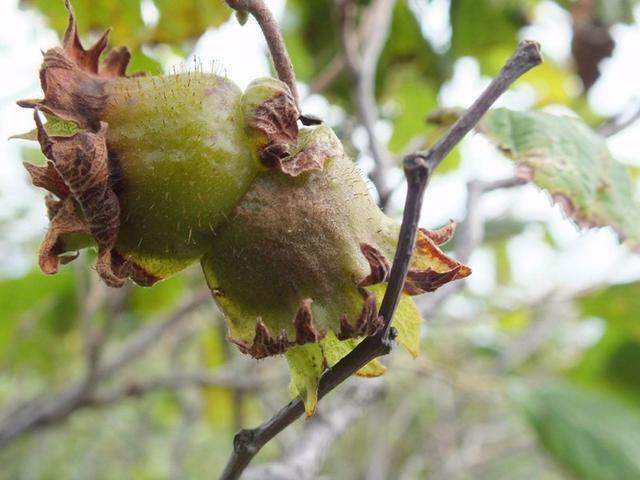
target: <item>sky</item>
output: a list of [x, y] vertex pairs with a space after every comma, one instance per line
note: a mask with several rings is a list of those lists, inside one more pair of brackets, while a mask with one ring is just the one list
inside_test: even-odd
[[[17, 9], [18, 0], [1, 0], [0, 8], [0, 91], [0, 251], [9, 252], [0, 258], [0, 277], [21, 275], [35, 263], [35, 239], [41, 239], [47, 224], [42, 193], [30, 185], [21, 162], [20, 150], [27, 144], [21, 140], [7, 141], [8, 136], [33, 129], [32, 112], [16, 107], [16, 99], [41, 97], [37, 74], [43, 50], [57, 44], [58, 37], [37, 13]], [[619, 245], [610, 228], [581, 232], [564, 218], [558, 207], [554, 207], [546, 194], [531, 185], [492, 193], [483, 198], [482, 213], [487, 218], [511, 217], [532, 222], [525, 232], [510, 241], [508, 249], [519, 295], [542, 295], [555, 289], [581, 290], [605, 281], [620, 282], [640, 279], [640, 258]], [[194, 58], [206, 65], [214, 61], [217, 71], [225, 74], [243, 88], [254, 78], [269, 75], [264, 43], [258, 27], [252, 20], [242, 27], [233, 18], [220, 28], [205, 33], [196, 45], [192, 56], [186, 60], [165, 56], [167, 71], [188, 69]], [[465, 182], [477, 178], [487, 180], [510, 177], [513, 166], [481, 137], [472, 134], [462, 143], [463, 163], [459, 171], [434, 179], [428, 190], [421, 222], [424, 226], [433, 227], [464, 217]], [[640, 66], [637, 61], [637, 50], [640, 43], [640, 28], [637, 23], [631, 26], [617, 26], [612, 30], [617, 46], [612, 58], [602, 62], [603, 75], [589, 94], [589, 102], [596, 112], [606, 116], [619, 114], [640, 97]], [[540, 41], [544, 55], [560, 63], [569, 61], [570, 17], [552, 2], [543, 2], [538, 8], [533, 25], [523, 29], [522, 37]], [[491, 80], [481, 75], [477, 62], [471, 58], [461, 58], [455, 65], [453, 76], [443, 89], [439, 100], [442, 106], [468, 106]], [[437, 50], [446, 48], [450, 35], [448, 23], [448, 0], [411, 0], [411, 6], [421, 20], [424, 34]], [[475, 272], [468, 281], [469, 289], [478, 294], [490, 294], [495, 284], [495, 260], [488, 249], [479, 249], [468, 262]], [[640, 166], [639, 144], [640, 126], [639, 122], [607, 142], [616, 159]], [[303, 111], [320, 115], [330, 125], [343, 114], [319, 95], [308, 97], [302, 84]], [[497, 105], [518, 109], [530, 108], [535, 99], [525, 86], [504, 96]], [[145, 22], [158, 21], [152, 0], [144, 0], [142, 11]], [[268, 1], [277, 18], [282, 18], [285, 0]], [[545, 232], [539, 222], [545, 223], [559, 248], [555, 250], [544, 241]], [[377, 127], [379, 137], [384, 140], [390, 136], [390, 126], [382, 120]], [[401, 210], [404, 193], [401, 187], [394, 197], [394, 209]], [[367, 145], [364, 133], [356, 131], [354, 143]], [[360, 161], [363, 172], [372, 166], [370, 158]], [[640, 8], [635, 18], [640, 20]]]

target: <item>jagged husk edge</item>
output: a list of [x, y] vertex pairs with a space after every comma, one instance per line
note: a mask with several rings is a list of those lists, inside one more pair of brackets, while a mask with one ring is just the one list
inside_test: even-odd
[[[114, 165], [108, 154], [106, 138], [108, 125], [99, 119], [108, 98], [104, 88], [105, 83], [115, 78], [124, 77], [131, 55], [125, 47], [113, 48], [101, 63], [99, 59], [108, 44], [108, 29], [91, 48], [85, 50], [80, 41], [73, 9], [68, 0], [64, 3], [69, 11], [69, 20], [62, 46], [53, 48], [45, 52], [40, 74], [41, 85], [45, 95], [43, 100], [23, 100], [18, 102], [19, 106], [35, 109], [34, 116], [37, 128], [37, 138], [48, 163], [42, 167], [24, 163], [34, 185], [48, 190], [47, 203], [50, 225], [39, 252], [39, 263], [43, 273], [56, 274], [59, 264], [73, 260], [77, 255], [65, 255], [64, 237], [71, 234], [84, 234], [93, 236], [98, 248], [97, 271], [108, 286], [121, 287], [129, 277], [139, 284], [147, 286], [159, 280], [130, 259], [124, 258], [115, 249], [120, 223], [120, 205], [112, 184]], [[82, 130], [70, 136], [48, 136], [40, 118], [40, 111], [59, 119], [76, 124]]]
[[[455, 230], [455, 223], [451, 223], [437, 230], [418, 229], [413, 260], [403, 290], [404, 294], [411, 296], [434, 291], [449, 282], [467, 277], [471, 274], [471, 269], [446, 255], [439, 247], [451, 239]], [[383, 324], [383, 320], [378, 313], [375, 294], [367, 290], [366, 287], [387, 282], [391, 268], [391, 263], [379, 249], [364, 242], [359, 246], [370, 267], [370, 273], [356, 284], [363, 300], [360, 316], [352, 321], [344, 314], [340, 319], [340, 329], [335, 334], [338, 340], [358, 339], [378, 333]], [[258, 359], [285, 353], [289, 348], [310, 343], [316, 343], [325, 338], [327, 332], [320, 331], [314, 321], [311, 306], [314, 299], [308, 298], [303, 300], [294, 317], [295, 339], [290, 339], [284, 329], [274, 335], [260, 318], [256, 321], [255, 333], [252, 344], [232, 337], [228, 338], [242, 352]]]

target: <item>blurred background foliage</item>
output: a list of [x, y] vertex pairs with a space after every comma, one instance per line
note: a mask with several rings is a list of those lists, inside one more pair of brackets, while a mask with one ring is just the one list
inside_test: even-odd
[[[416, 362], [400, 351], [388, 359], [382, 397], [363, 408], [363, 416], [334, 441], [320, 470], [328, 478], [640, 479], [640, 278], [620, 285], [595, 277], [587, 288], [555, 290], [533, 296], [513, 277], [514, 239], [537, 231], [545, 248], [561, 251], [547, 223], [512, 215], [487, 220], [481, 249], [494, 260], [495, 282], [483, 295], [463, 287], [440, 305], [436, 296], [424, 300], [425, 329], [421, 356]], [[104, 377], [93, 398], [61, 417], [46, 417], [27, 434], [0, 446], [0, 479], [212, 478], [221, 470], [230, 451], [233, 433], [241, 426], [254, 426], [287, 401], [284, 361], [254, 362], [239, 355], [225, 340], [224, 324], [212, 303], [205, 298], [134, 358]], [[462, 56], [476, 59], [481, 75], [494, 76], [532, 22], [541, 4], [554, 4], [565, 12], [573, 33], [567, 61], [551, 58], [515, 85], [532, 91], [534, 108], [553, 106], [572, 109], [593, 127], [604, 120], [590, 108], [587, 94], [600, 75], [601, 62], [616, 50], [612, 29], [638, 20], [635, 0], [449, 0], [397, 0], [389, 34], [376, 74], [376, 96], [392, 155], [432, 144], [448, 123], [446, 119], [427, 123], [426, 116], [443, 105], [441, 94]], [[87, 341], [96, 331], [107, 338], [102, 348], [106, 364], [162, 324], [201, 287], [193, 270], [148, 290], [131, 286], [116, 292], [97, 284], [90, 254], [83, 253], [77, 261], [50, 278], [33, 269], [0, 277], [0, 416], [2, 421], [20, 417], [37, 402], [57, 396], [85, 374]], [[133, 52], [131, 71], [163, 72], [169, 56], [187, 58], [202, 35], [237, 20], [221, 0], [73, 0], [83, 38], [92, 38], [112, 26], [112, 45], [128, 45]], [[357, 140], [357, 119], [331, 0], [287, 0], [281, 21], [285, 39], [304, 93], [320, 95], [341, 112], [332, 124], [365, 170], [367, 153]], [[21, 0], [20, 8], [41, 13], [52, 30], [63, 32], [68, 17], [60, 1]], [[279, 458], [306, 427], [299, 422], [261, 452], [258, 463]], [[447, 10], [449, 34], [433, 39], [424, 21], [435, 3]], [[456, 173], [472, 152], [455, 149], [437, 175]], [[247, 383], [222, 382], [205, 376], [222, 372]], [[34, 258], [39, 232], [34, 232], [33, 241], [21, 247]], [[11, 227], [12, 218], [3, 221], [0, 242]], [[25, 146], [24, 158], [32, 159], [41, 154]], [[365, 13], [371, 1], [358, 0], [360, 11]], [[175, 378], [192, 372], [194, 377], [181, 383]]]

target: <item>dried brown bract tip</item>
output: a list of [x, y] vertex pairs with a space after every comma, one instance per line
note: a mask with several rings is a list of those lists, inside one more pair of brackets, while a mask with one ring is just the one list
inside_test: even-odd
[[373, 335], [377, 333], [383, 326], [383, 319], [379, 316], [376, 302], [376, 298], [374, 294], [363, 289], [360, 289], [360, 293], [363, 295], [364, 301], [361, 313], [355, 324], [349, 323], [348, 319], [344, 314], [340, 320], [340, 330], [337, 335], [339, 340], [345, 340], [350, 338], [354, 338]]
[[100, 65], [100, 57], [107, 47], [109, 32], [108, 29], [92, 47], [85, 49], [79, 39], [77, 25], [72, 7], [67, 0], [66, 5], [69, 12], [69, 23], [63, 39], [63, 46], [49, 49], [45, 52], [40, 72], [40, 82], [45, 95], [43, 100], [19, 100], [18, 105], [28, 108], [37, 108], [46, 113], [67, 121], [71, 121], [82, 127], [97, 131], [100, 127], [100, 116], [108, 98], [104, 88], [104, 82], [117, 77], [124, 77], [127, 65], [130, 59], [130, 52], [124, 47], [112, 49]]
[[368, 261], [370, 268], [370, 274], [360, 281], [358, 285], [363, 287], [387, 281], [390, 272], [391, 266], [390, 262], [380, 250], [373, 246], [363, 242], [360, 247], [362, 253]]
[[251, 345], [247, 345], [245, 342], [229, 337], [229, 341], [237, 345], [240, 351], [251, 356], [256, 359], [260, 359], [275, 355], [283, 354], [289, 347], [295, 344], [295, 342], [290, 342], [285, 331], [280, 331], [278, 335], [274, 337], [261, 319], [256, 322], [255, 335]]
[[294, 325], [296, 333], [296, 343], [300, 345], [307, 343], [317, 343], [319, 340], [325, 336], [319, 332], [316, 327], [313, 318], [313, 314], [311, 309], [312, 299], [305, 299], [297, 312], [294, 321]]
[[[139, 267], [124, 259], [114, 250], [120, 225], [120, 209], [119, 200], [112, 187], [112, 175], [107, 145], [108, 124], [100, 119], [107, 98], [103, 85], [112, 78], [124, 76], [130, 55], [125, 47], [113, 49], [101, 65], [99, 59], [107, 45], [109, 30], [90, 48], [85, 49], [79, 39], [77, 26], [71, 5], [67, 0], [66, 5], [69, 12], [69, 21], [62, 46], [53, 48], [45, 52], [40, 74], [41, 85], [45, 95], [44, 99], [18, 101], [19, 106], [35, 109], [34, 116], [37, 132], [37, 139], [47, 160], [46, 166], [25, 165], [34, 185], [48, 190], [47, 205], [51, 223], [40, 250], [40, 267], [46, 273], [56, 273], [59, 264], [73, 260], [77, 255], [64, 255], [69, 249], [64, 240], [72, 235], [93, 236], [98, 249], [97, 270], [107, 284], [116, 287], [123, 285], [128, 276], [144, 284], [150, 284], [157, 280]], [[81, 128], [76, 134], [65, 136], [49, 135], [40, 116], [40, 110], [55, 120], [72, 122]]]
[[253, 340], [250, 345], [240, 340], [230, 337], [229, 340], [233, 343], [237, 345], [241, 352], [248, 354], [257, 359], [261, 359], [270, 356], [283, 354], [288, 348], [297, 345], [303, 345], [309, 343], [316, 343], [325, 337], [326, 332], [319, 331], [313, 318], [313, 314], [311, 308], [312, 300], [308, 298], [303, 300], [295, 315], [293, 322], [295, 330], [295, 340], [289, 340], [287, 334], [283, 329], [275, 338], [261, 319], [257, 321]]
[[416, 252], [419, 258], [430, 259], [431, 264], [418, 262], [409, 269], [404, 287], [404, 293], [411, 295], [419, 295], [426, 292], [432, 292], [449, 282], [467, 277], [471, 274], [471, 269], [444, 254], [438, 246], [449, 240], [453, 234], [456, 225], [452, 222], [446, 226], [435, 231], [431, 231], [424, 229], [419, 229], [416, 241]]
[[430, 231], [431, 230], [421, 229], [422, 233], [432, 240], [435, 245], [440, 246], [445, 244], [453, 237], [456, 228], [456, 224], [452, 219], [448, 224], [436, 230]]

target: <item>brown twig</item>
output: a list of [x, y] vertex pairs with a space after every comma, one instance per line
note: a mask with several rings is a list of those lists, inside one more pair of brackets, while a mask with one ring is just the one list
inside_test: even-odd
[[[99, 276], [95, 272], [91, 271], [88, 278], [88, 285], [85, 292], [80, 292], [79, 298], [82, 298], [82, 311], [84, 346], [87, 366], [84, 387], [87, 391], [92, 389], [97, 378], [96, 378], [104, 347], [114, 321], [114, 316], [107, 314], [102, 327], [96, 325], [96, 314], [104, 305], [107, 299], [108, 287], [101, 281]], [[86, 283], [77, 277], [77, 283], [79, 290]]]
[[[459, 262], [466, 263], [475, 249], [482, 243], [485, 233], [485, 224], [481, 210], [481, 199], [487, 193], [500, 189], [514, 188], [529, 183], [524, 179], [516, 176], [492, 181], [484, 181], [474, 180], [467, 183], [466, 213], [455, 236], [455, 257]], [[431, 295], [422, 297], [417, 300], [420, 310], [426, 312], [436, 312], [445, 301], [462, 288], [464, 284], [459, 281], [445, 285]]]
[[138, 358], [162, 336], [181, 323], [194, 311], [210, 299], [210, 292], [205, 290], [196, 294], [188, 300], [162, 322], [153, 324], [143, 329], [124, 345], [116, 355], [98, 365], [92, 375], [92, 380], [88, 389], [86, 378], [72, 382], [55, 395], [37, 397], [13, 408], [0, 412], [0, 449], [21, 436], [36, 429], [59, 423], [66, 419], [73, 413], [81, 408], [90, 406], [94, 398], [95, 390], [101, 382], [110, 378], [117, 372]]
[[375, 129], [379, 116], [375, 95], [375, 82], [376, 72], [380, 56], [389, 34], [392, 14], [396, 0], [376, 0], [368, 8], [366, 12], [366, 27], [361, 34], [355, 22], [355, 6], [351, 0], [337, 0], [337, 6], [345, 64], [353, 82], [353, 93], [360, 122], [366, 131], [369, 145], [369, 150], [374, 161], [374, 169], [369, 175], [379, 195], [379, 207], [384, 210], [390, 198], [392, 191], [388, 184], [388, 172], [391, 167], [391, 158], [385, 146], [378, 140]]
[[251, 14], [257, 21], [262, 31], [265, 38], [279, 79], [288, 85], [297, 104], [299, 104], [299, 97], [294, 70], [282, 36], [275, 19], [266, 5], [263, 0], [226, 0], [226, 2], [232, 9], [240, 11], [245, 11]]
[[605, 137], [610, 137], [618, 133], [632, 125], [640, 119], [640, 101], [638, 101], [632, 113], [626, 112], [619, 116], [614, 117], [604, 122], [597, 130], [598, 133]]
[[[347, 65], [344, 53], [341, 51], [336, 54], [316, 77], [309, 83], [309, 89], [310, 93], [321, 93], [329, 87], [339, 76], [345, 69]], [[378, 23], [380, 19], [379, 10], [376, 5], [381, 4], [381, 1], [377, 1], [368, 6], [362, 15], [362, 19], [359, 23], [357, 28], [358, 44], [361, 45], [367, 43], [367, 39], [373, 34], [375, 29], [380, 28]]]
[[320, 474], [330, 447], [343, 432], [349, 428], [352, 424], [365, 415], [367, 408], [384, 396], [383, 379], [355, 379], [347, 383], [338, 396], [332, 398], [326, 407], [326, 413], [318, 413], [305, 424], [303, 432], [292, 441], [286, 448], [286, 452], [280, 460], [263, 464], [247, 469], [243, 474], [243, 480], [283, 480], [287, 479], [306, 480], [316, 479]]
[[[325, 372], [320, 381], [318, 395], [319, 400], [373, 359], [390, 352], [392, 344], [391, 320], [405, 281], [408, 267], [415, 241], [417, 227], [423, 196], [430, 174], [459, 141], [469, 132], [497, 99], [519, 77], [542, 61], [538, 43], [525, 41], [521, 43], [498, 75], [476, 101], [444, 135], [431, 150], [410, 155], [405, 158], [405, 173], [407, 177], [408, 189], [398, 245], [387, 288], [379, 313], [384, 320], [384, 327], [378, 334], [366, 338], [336, 365]], [[301, 398], [295, 398], [272, 417], [257, 428], [241, 430], [234, 438], [233, 451], [221, 478], [225, 480], [237, 479], [260, 449], [275, 436], [303, 414], [304, 408]]]
[[243, 372], [239, 375], [239, 366], [234, 362], [228, 362], [215, 371], [200, 370], [175, 372], [149, 379], [125, 382], [118, 386], [107, 390], [96, 392], [89, 398], [88, 402], [90, 407], [100, 407], [112, 405], [126, 398], [137, 398], [157, 391], [168, 390], [176, 390], [191, 387], [221, 387], [246, 392], [255, 392], [274, 385], [284, 384], [286, 379], [283, 375], [262, 371], [256, 372]]

